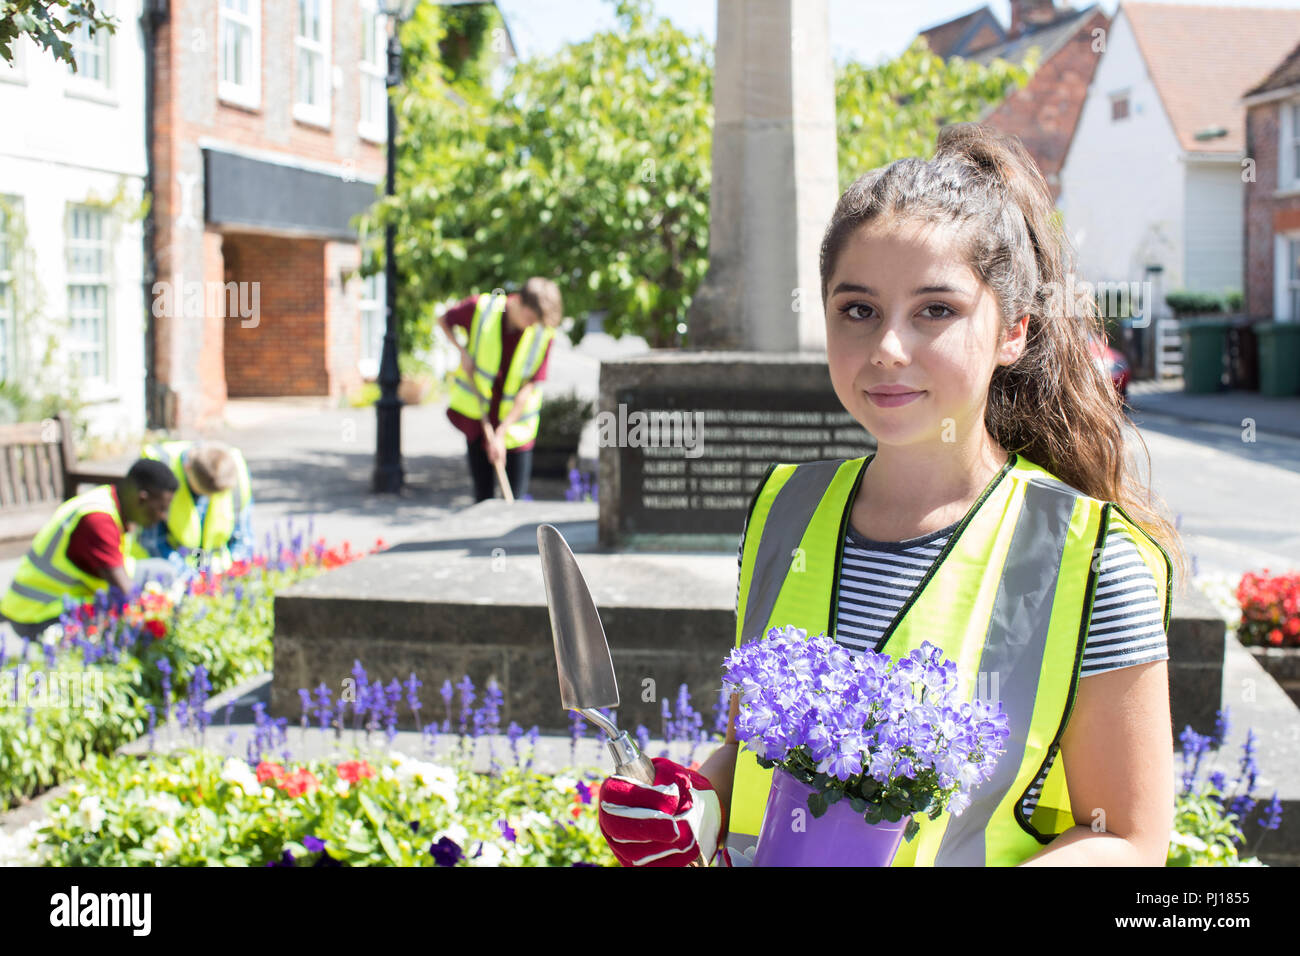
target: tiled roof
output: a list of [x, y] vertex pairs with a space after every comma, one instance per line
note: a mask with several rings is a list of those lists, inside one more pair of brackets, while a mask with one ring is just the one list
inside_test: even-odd
[[987, 65], [995, 58], [1023, 64], [1031, 48], [1036, 47], [1040, 50], [1039, 63], [1044, 63], [1065, 43], [1073, 36], [1081, 24], [1096, 12], [1097, 4], [1093, 3], [1082, 9], [1062, 11], [1060, 16], [1046, 23], [1030, 26], [1027, 31], [1017, 37], [991, 46], [985, 47], [970, 55], [967, 59]]
[[[1182, 147], [1192, 152], [1237, 153], [1244, 151], [1244, 110], [1239, 101], [1245, 92], [1262, 81], [1293, 48], [1300, 33], [1300, 10], [1203, 6], [1124, 2], [1115, 15], [1128, 17], [1147, 68]], [[1195, 137], [1196, 131], [1222, 126], [1227, 132], [1225, 136], [1199, 141]]]
[[1291, 52], [1263, 82], [1247, 91], [1247, 95], [1272, 91], [1300, 84], [1300, 43]]
[[990, 8], [986, 5], [970, 13], [922, 31], [918, 34], [925, 38], [930, 48], [935, 54], [944, 58], [954, 55], [962, 55], [970, 40], [983, 29], [996, 28], [999, 33], [1004, 35], [1001, 25], [992, 14]]

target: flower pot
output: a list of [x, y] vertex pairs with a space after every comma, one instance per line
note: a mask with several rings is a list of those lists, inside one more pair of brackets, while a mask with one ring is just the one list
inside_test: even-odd
[[831, 805], [822, 817], [813, 817], [806, 800], [814, 789], [778, 768], [774, 774], [754, 859], [754, 866], [819, 866], [824, 867], [889, 866], [902, 840], [909, 818], [905, 816], [896, 823], [885, 821], [873, 825], [866, 822], [861, 813], [854, 811], [848, 798], [843, 798]]
[[398, 397], [404, 405], [418, 405], [422, 403], [429, 392], [431, 386], [427, 379], [419, 378], [402, 378], [399, 383], [397, 391]]

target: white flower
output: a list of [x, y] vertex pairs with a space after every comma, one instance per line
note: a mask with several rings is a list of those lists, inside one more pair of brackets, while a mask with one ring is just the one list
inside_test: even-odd
[[170, 854], [178, 849], [180, 845], [180, 838], [174, 829], [168, 825], [164, 825], [156, 830], [150, 839], [146, 842], [146, 846], [151, 844], [153, 849], [164, 855]]
[[458, 808], [457, 788], [460, 780], [454, 770], [430, 762], [407, 758], [402, 760], [394, 772], [397, 780], [404, 786], [415, 786], [420, 796], [434, 795], [440, 797], [453, 811]]
[[38, 840], [37, 831], [42, 824], [42, 821], [34, 821], [16, 830], [10, 835], [0, 829], [0, 866], [38, 866], [42, 864], [44, 855], [48, 853], [50, 848]]
[[97, 830], [106, 818], [107, 814], [100, 805], [100, 796], [92, 795], [83, 798], [78, 806], [75, 817], [75, 822], [84, 829], [91, 831]]
[[461, 823], [453, 822], [445, 828], [433, 838], [432, 843], [436, 843], [443, 837], [447, 837], [465, 850], [468, 837], [468, 832]]
[[183, 812], [184, 808], [180, 801], [173, 795], [169, 793], [160, 793], [150, 796], [143, 804], [145, 808], [169, 818], [173, 817]]
[[227, 760], [223, 767], [221, 779], [240, 789], [247, 795], [256, 795], [263, 787], [258, 781], [255, 774], [248, 766], [246, 761], [232, 757]]
[[578, 780], [575, 778], [567, 776], [556, 776], [552, 778], [552, 785], [558, 792], [566, 794], [575, 790]]
[[538, 830], [544, 831], [553, 828], [555, 824], [552, 817], [534, 810], [526, 811], [515, 826], [517, 834], [521, 834]]
[[1205, 851], [1207, 848], [1207, 844], [1197, 836], [1174, 831], [1170, 835], [1171, 842], [1177, 845], [1188, 847], [1196, 851]]
[[481, 853], [475, 848], [474, 853], [479, 854], [470, 859], [471, 865], [483, 867], [499, 867], [503, 859], [504, 854], [500, 847], [494, 843], [483, 842]]
[[347, 781], [340, 779], [335, 781], [334, 788], [335, 793], [341, 796], [345, 796], [349, 793], [350, 785]]

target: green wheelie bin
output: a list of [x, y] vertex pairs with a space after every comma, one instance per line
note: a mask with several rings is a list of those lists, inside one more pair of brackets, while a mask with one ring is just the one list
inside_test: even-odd
[[1184, 391], [1190, 393], [1211, 393], [1220, 390], [1223, 371], [1227, 331], [1231, 323], [1220, 319], [1182, 320], [1180, 327], [1183, 349], [1183, 369]]
[[1289, 396], [1300, 394], [1300, 321], [1280, 323], [1276, 322], [1259, 324], [1254, 327], [1258, 341], [1260, 394], [1271, 396]]

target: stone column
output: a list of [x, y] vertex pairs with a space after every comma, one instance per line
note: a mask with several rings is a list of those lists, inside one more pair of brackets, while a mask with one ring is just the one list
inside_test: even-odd
[[838, 197], [833, 66], [830, 54], [827, 0], [718, 0], [715, 71], [709, 268], [689, 311], [690, 342], [696, 349], [741, 349], [765, 352], [825, 351], [824, 320], [821, 307], [818, 256], [822, 234]]

